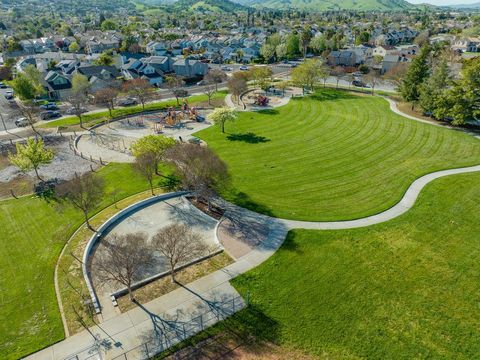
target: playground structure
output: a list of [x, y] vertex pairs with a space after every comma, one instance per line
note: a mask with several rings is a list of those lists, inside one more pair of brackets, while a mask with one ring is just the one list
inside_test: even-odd
[[258, 106], [267, 106], [269, 102], [269, 98], [263, 95], [260, 95], [260, 94], [255, 97], [254, 104]]

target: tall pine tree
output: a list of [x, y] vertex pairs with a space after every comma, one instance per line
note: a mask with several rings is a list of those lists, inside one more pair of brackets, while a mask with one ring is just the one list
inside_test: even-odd
[[402, 97], [405, 101], [412, 103], [412, 110], [413, 110], [417, 101], [419, 100], [421, 91], [420, 90], [423, 83], [429, 76], [429, 65], [428, 60], [431, 49], [428, 45], [422, 48], [420, 55], [413, 60], [401, 84], [400, 89]]

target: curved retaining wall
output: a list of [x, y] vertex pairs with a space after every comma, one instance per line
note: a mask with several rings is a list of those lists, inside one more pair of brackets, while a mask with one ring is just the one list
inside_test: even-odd
[[141, 201], [131, 205], [114, 215], [98, 228], [95, 234], [90, 239], [86, 246], [82, 260], [82, 270], [86, 284], [96, 312], [97, 314], [101, 312], [101, 308], [91, 280], [91, 275], [88, 267], [89, 263], [89, 259], [92, 254], [94, 248], [97, 243], [102, 237], [111, 227], [131, 213], [136, 211], [142, 208], [157, 202], [166, 200], [184, 195], [189, 192], [184, 191], [177, 192], [159, 195]]

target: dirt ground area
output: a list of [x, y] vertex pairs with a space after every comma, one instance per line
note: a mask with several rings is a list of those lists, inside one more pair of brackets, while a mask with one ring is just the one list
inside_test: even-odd
[[[68, 138], [57, 136], [45, 136], [44, 140], [46, 147], [52, 149], [56, 155], [50, 164], [40, 167], [39, 172], [40, 176], [45, 180], [53, 179], [64, 180], [68, 180], [74, 177], [76, 172], [79, 175], [91, 171], [91, 165], [95, 171], [99, 165], [76, 156], [70, 148]], [[25, 174], [16, 167], [10, 164], [8, 157], [9, 152], [15, 152], [15, 147], [11, 145], [3, 147], [3, 151], [0, 155], [0, 198], [11, 197], [11, 189], [18, 196], [32, 193], [34, 184], [39, 181], [36, 177], [34, 171], [30, 171]]]

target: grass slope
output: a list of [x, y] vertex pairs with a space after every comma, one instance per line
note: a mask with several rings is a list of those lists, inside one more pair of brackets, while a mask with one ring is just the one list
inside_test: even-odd
[[[55, 295], [53, 274], [56, 261], [63, 246], [75, 229], [79, 227], [83, 221], [81, 213], [69, 206], [61, 207], [55, 202], [29, 196], [14, 200], [0, 201], [0, 289], [0, 352], [2, 359], [15, 359], [63, 339], [64, 333]], [[117, 198], [122, 198], [148, 188], [146, 181], [133, 171], [129, 164], [111, 164], [98, 172], [106, 181], [106, 195], [116, 187], [120, 191]], [[106, 196], [99, 209], [103, 208], [113, 202], [111, 196]]]
[[292, 100], [287, 106], [261, 113], [241, 113], [236, 123], [226, 125], [227, 134], [222, 134], [216, 126], [197, 133], [228, 163], [232, 178], [232, 188], [224, 194], [226, 198], [248, 208], [279, 217], [306, 220], [343, 220], [363, 217], [385, 210], [398, 202], [410, 184], [419, 176], [441, 169], [480, 164], [480, 141], [466, 134], [406, 119], [393, 113], [384, 99], [368, 96], [357, 96], [329, 89], [323, 89], [310, 98]]
[[[294, 348], [329, 359], [367, 358], [372, 359], [452, 358], [461, 359], [477, 358], [480, 351], [480, 330], [478, 326], [480, 289], [480, 211], [480, 173], [455, 176], [436, 180], [423, 191], [416, 206], [406, 214], [392, 221], [368, 228], [336, 231], [293, 231], [276, 254], [257, 268], [234, 280], [234, 284], [245, 296], [248, 290], [256, 315], [255, 332], [263, 331], [262, 336], [290, 348]], [[235, 328], [241, 328], [251, 323], [252, 312], [247, 312], [237, 314]]]

